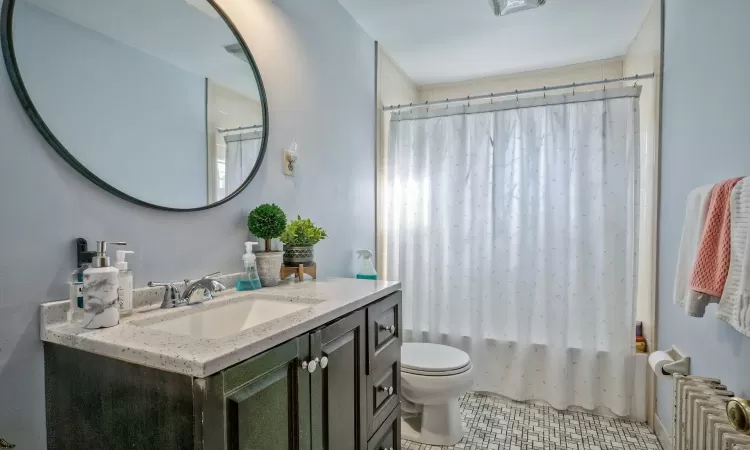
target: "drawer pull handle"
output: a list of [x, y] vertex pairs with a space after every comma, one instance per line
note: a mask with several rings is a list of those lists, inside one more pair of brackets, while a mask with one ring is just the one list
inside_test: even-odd
[[389, 396], [392, 395], [393, 395], [394, 390], [392, 386], [388, 387], [384, 386], [381, 386], [377, 389], [381, 392], [384, 392], [388, 394]]
[[327, 367], [328, 363], [329, 362], [328, 357], [324, 356], [320, 359], [320, 367], [321, 369], [325, 369]]
[[[319, 358], [315, 358], [315, 359], [308, 362], [307, 361], [303, 361], [301, 365], [302, 369], [306, 370], [310, 373], [316, 372], [315, 371], [320, 360]], [[326, 363], [327, 365], [327, 360]]]
[[383, 331], [387, 331], [391, 333], [395, 333], [396, 329], [395, 325], [385, 326], [387, 325], [380, 325], [380, 330]]

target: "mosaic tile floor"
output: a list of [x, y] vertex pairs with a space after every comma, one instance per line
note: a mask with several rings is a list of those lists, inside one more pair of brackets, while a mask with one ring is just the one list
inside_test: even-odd
[[402, 450], [522, 450], [533, 449], [556, 450], [661, 450], [656, 437], [644, 424], [572, 411], [558, 411], [544, 404], [538, 403], [520, 403], [497, 397], [492, 397], [469, 392], [460, 399], [462, 419], [469, 431], [462, 441], [453, 447], [442, 447], [426, 445], [402, 440]]

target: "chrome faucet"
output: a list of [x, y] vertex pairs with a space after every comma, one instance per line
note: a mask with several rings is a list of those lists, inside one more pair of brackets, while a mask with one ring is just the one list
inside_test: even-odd
[[185, 279], [186, 289], [181, 298], [188, 304], [196, 303], [200, 303], [204, 301], [213, 299], [213, 293], [225, 290], [226, 286], [211, 277], [213, 277], [221, 274], [220, 271], [212, 274], [207, 275], [196, 281], [191, 283], [190, 280]]
[[165, 287], [165, 294], [160, 308], [165, 309], [174, 308], [180, 306], [201, 303], [207, 300], [213, 299], [213, 293], [225, 290], [226, 286], [211, 277], [220, 275], [220, 271], [212, 274], [207, 275], [196, 281], [191, 283], [191, 280], [185, 280], [186, 287], [184, 292], [181, 296], [179, 290], [174, 283], [152, 282], [147, 283], [149, 287]]

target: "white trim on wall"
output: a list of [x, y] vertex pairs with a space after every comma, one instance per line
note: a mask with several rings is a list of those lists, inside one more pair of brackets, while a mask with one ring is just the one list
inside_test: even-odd
[[654, 414], [654, 423], [655, 433], [659, 442], [664, 450], [673, 450], [673, 442], [669, 432], [668, 432], [658, 414]]

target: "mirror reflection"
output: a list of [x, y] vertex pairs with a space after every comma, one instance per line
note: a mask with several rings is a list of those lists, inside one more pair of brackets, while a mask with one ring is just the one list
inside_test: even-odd
[[202, 208], [226, 198], [241, 189], [261, 161], [264, 150], [265, 99], [259, 75], [250, 56], [230, 25], [207, 0], [16, 0], [12, 17], [12, 35], [17, 70], [38, 115], [51, 134], [46, 137], [66, 159], [100, 185], [120, 195], [151, 206], [179, 209]]

